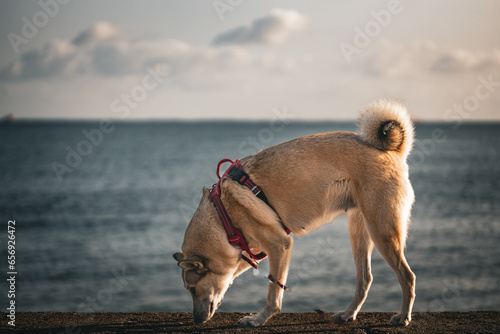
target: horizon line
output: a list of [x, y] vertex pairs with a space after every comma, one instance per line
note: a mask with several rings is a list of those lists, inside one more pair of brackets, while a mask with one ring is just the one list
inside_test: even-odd
[[[13, 120], [6, 120], [2, 117], [0, 120], [0, 124], [30, 123], [43, 123], [54, 122], [67, 123], [72, 122], [76, 123], [81, 122], [92, 123], [99, 122], [103, 120], [110, 120], [117, 123], [151, 123], [155, 122], [184, 123], [261, 123], [276, 120], [276, 118], [258, 118], [260, 119], [244, 118], [239, 119], [233, 118], [148, 118], [135, 118], [131, 119], [109, 118], [48, 118], [24, 117], [16, 118]], [[319, 123], [323, 122], [332, 123], [355, 123], [358, 118], [344, 119], [329, 119], [325, 118], [311, 119], [301, 118], [303, 119], [289, 119], [288, 123]], [[427, 119], [422, 119], [418, 118], [413, 120], [413, 124], [453, 124], [454, 121]], [[500, 123], [500, 119], [464, 119], [460, 122], [468, 124]]]

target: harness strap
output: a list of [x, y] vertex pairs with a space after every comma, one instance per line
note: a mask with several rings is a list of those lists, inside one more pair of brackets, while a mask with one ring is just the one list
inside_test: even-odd
[[270, 281], [276, 284], [285, 291], [289, 291], [290, 290], [289, 286], [286, 286], [282, 284], [282, 283], [277, 280], [274, 280], [271, 274], [270, 276], [269, 274], [268, 278]]
[[[238, 158], [230, 167], [223, 176], [223, 178], [226, 174], [241, 185], [243, 185], [250, 189], [256, 196], [263, 201], [272, 209], [276, 212], [276, 211], [273, 207], [269, 202], [265, 194], [260, 187], [255, 184], [250, 178], [248, 174], [244, 171]], [[284, 225], [280, 218], [280, 222], [283, 227], [288, 235], [292, 232]], [[229, 161], [233, 160], [227, 159], [223, 159], [224, 162]], [[216, 173], [219, 174], [219, 169]], [[221, 166], [220, 162], [218, 168]]]
[[[218, 163], [216, 174], [220, 180], [211, 188], [210, 197], [219, 216], [226, 232], [228, 236], [228, 240], [231, 245], [237, 246], [246, 252], [250, 257], [256, 261], [266, 258], [268, 256], [263, 252], [256, 254], [251, 252], [240, 230], [234, 227], [221, 199], [221, 192], [220, 185], [222, 178], [227, 177], [232, 179], [250, 189], [256, 196], [262, 200], [272, 208], [261, 188], [253, 183], [248, 175], [244, 172], [238, 159], [236, 162], [230, 159], [223, 159]], [[226, 162], [231, 162], [232, 164], [221, 177], [219, 173], [221, 165]], [[249, 263], [252, 267], [257, 268], [257, 263], [242, 254], [242, 259]], [[288, 235], [292, 232], [287, 228], [280, 222]]]
[[257, 269], [257, 265], [256, 263], [252, 261], [247, 257], [242, 254], [242, 259], [252, 266], [255, 269]]

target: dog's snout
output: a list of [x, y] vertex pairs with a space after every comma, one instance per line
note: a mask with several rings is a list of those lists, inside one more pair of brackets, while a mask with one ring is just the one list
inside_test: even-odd
[[203, 299], [193, 299], [194, 303], [193, 312], [193, 316], [194, 324], [200, 324], [210, 320], [221, 303], [222, 299], [218, 303], [218, 298], [207, 298]]
[[200, 324], [204, 322], [205, 321], [204, 317], [200, 316], [197, 316], [195, 313], [194, 318], [194, 324]]
[[211, 318], [212, 314], [207, 312], [207, 311], [211, 312], [212, 310], [213, 306], [211, 303], [209, 306], [209, 309], [204, 312], [199, 313], [195, 312], [193, 312], [193, 316], [194, 324], [201, 324], [207, 321]]

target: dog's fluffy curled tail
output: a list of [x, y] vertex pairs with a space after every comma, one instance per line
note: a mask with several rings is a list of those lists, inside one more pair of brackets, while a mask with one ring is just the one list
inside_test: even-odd
[[379, 149], [386, 151], [395, 151], [400, 153], [406, 158], [410, 152], [413, 144], [414, 136], [413, 124], [405, 106], [400, 102], [395, 100], [381, 99], [373, 102], [362, 112], [358, 121], [358, 128], [361, 136], [366, 143]]

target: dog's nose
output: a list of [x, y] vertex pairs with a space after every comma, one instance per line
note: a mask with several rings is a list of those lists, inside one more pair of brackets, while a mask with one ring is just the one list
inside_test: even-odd
[[200, 324], [206, 321], [207, 320], [203, 318], [205, 317], [194, 315], [194, 324]]

